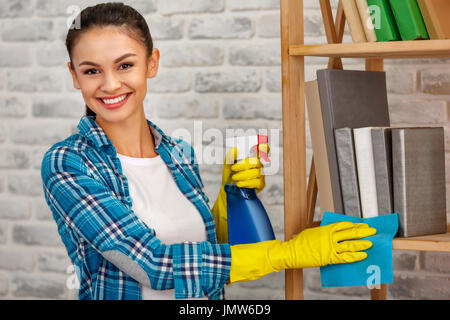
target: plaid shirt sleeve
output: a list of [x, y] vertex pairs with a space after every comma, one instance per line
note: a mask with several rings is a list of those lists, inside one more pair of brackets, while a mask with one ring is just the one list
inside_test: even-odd
[[59, 216], [66, 226], [83, 238], [105, 258], [139, 282], [154, 289], [164, 289], [175, 288], [175, 298], [195, 298], [216, 295], [224, 286], [229, 276], [231, 261], [231, 253], [229, 244], [213, 244], [209, 242], [188, 242], [170, 245], [163, 244], [155, 236], [154, 231], [141, 222], [133, 212], [125, 206], [103, 182], [92, 174], [77, 151], [70, 147], [60, 146], [51, 149], [45, 154], [42, 165], [42, 176], [46, 201], [55, 215]]

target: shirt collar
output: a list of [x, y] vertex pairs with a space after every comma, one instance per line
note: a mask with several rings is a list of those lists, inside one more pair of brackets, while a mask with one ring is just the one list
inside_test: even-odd
[[[91, 116], [83, 116], [80, 121], [77, 127], [79, 130], [80, 134], [93, 144], [96, 148], [102, 148], [113, 147], [112, 143], [103, 130], [95, 121], [95, 118]], [[165, 144], [169, 144], [176, 145], [172, 138], [164, 134], [164, 132], [152, 122], [147, 119], [147, 122], [154, 138], [156, 151], [161, 147], [161, 143]]]

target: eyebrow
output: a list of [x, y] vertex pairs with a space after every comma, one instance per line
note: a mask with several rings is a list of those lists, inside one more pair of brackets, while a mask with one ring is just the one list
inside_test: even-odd
[[[136, 56], [136, 54], [132, 53], [129, 53], [125, 54], [115, 60], [114, 59], [114, 63], [116, 63], [130, 56]], [[83, 62], [79, 64], [79, 66], [84, 65], [90, 65], [98, 67], [101, 66], [93, 62], [87, 61], [83, 61]]]

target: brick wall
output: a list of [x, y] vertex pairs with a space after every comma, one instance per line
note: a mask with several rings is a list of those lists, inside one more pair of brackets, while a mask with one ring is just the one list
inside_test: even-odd
[[[49, 146], [73, 133], [85, 107], [80, 92], [74, 89], [66, 64], [68, 58], [65, 47], [67, 8], [71, 5], [86, 6], [101, 1], [0, 0], [0, 299], [77, 299], [77, 291], [73, 289], [73, 270], [43, 197], [40, 176], [40, 163], [44, 152]], [[156, 45], [161, 51], [159, 76], [149, 81], [149, 94], [145, 102], [146, 115], [170, 134], [181, 127], [193, 132], [196, 123], [205, 129], [250, 128], [281, 129], [281, 97], [279, 0], [140, 0], [131, 2], [146, 18]], [[422, 125], [427, 124], [449, 126], [447, 113], [450, 88], [450, 59], [386, 61], [392, 124]], [[395, 283], [389, 286], [388, 298], [450, 298], [450, 254], [395, 251]], [[284, 299], [284, 271], [253, 282], [227, 286], [227, 299]], [[318, 268], [305, 271], [305, 299], [368, 299], [367, 288], [321, 289]], [[260, 195], [272, 220], [278, 238], [283, 239], [283, 200], [282, 167], [277, 174], [267, 177], [267, 187]], [[325, 43], [324, 31], [317, 0], [305, 0], [305, 43]], [[203, 163], [200, 168], [208, 196], [215, 201], [220, 182], [221, 166]], [[306, 58], [306, 80], [314, 79], [315, 70], [326, 67], [326, 59]], [[363, 69], [362, 60], [343, 60], [346, 68]], [[215, 143], [203, 136], [203, 148]], [[450, 153], [449, 135], [447, 129], [447, 160]], [[312, 154], [308, 138], [308, 161]], [[347, 31], [345, 40], [350, 41]]]

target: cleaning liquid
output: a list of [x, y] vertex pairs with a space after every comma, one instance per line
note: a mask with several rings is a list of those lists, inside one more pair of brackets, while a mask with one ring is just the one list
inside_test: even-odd
[[[260, 200], [257, 197], [255, 189], [245, 188], [240, 188], [233, 184], [227, 183], [225, 187], [227, 198], [228, 232], [228, 239], [230, 245], [253, 243], [275, 239], [273, 228], [266, 211]], [[259, 151], [259, 144], [268, 142], [268, 137], [263, 135], [256, 136], [236, 137], [225, 140], [228, 148], [233, 147], [237, 147], [238, 152], [237, 161], [242, 160], [248, 157], [251, 157], [253, 153], [258, 154], [267, 162], [270, 161], [266, 153]]]

